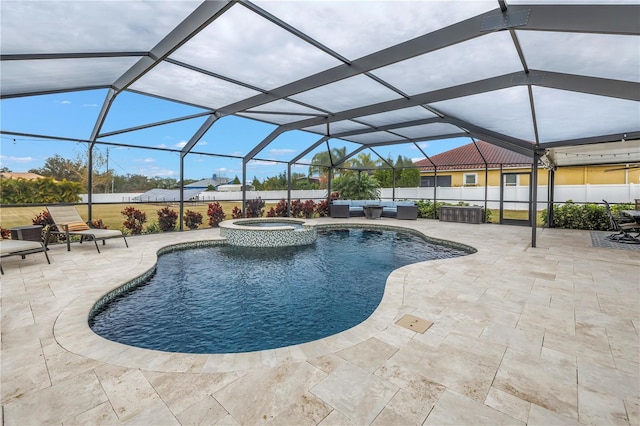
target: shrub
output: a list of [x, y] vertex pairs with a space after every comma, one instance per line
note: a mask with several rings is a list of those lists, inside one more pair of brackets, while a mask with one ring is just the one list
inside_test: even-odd
[[47, 226], [53, 225], [54, 223], [48, 211], [44, 210], [39, 214], [35, 216], [32, 220], [32, 224], [35, 225], [42, 225], [44, 230]]
[[203, 221], [203, 217], [201, 213], [192, 211], [188, 209], [185, 212], [183, 219], [186, 226], [191, 230], [197, 229], [201, 225]]
[[92, 221], [88, 223], [89, 227], [95, 229], [107, 229], [107, 226], [103, 223], [102, 219], [98, 219], [96, 220], [92, 220]]
[[148, 223], [144, 230], [144, 234], [150, 234], [159, 233], [162, 231], [158, 222], [153, 221], [153, 222]]
[[[44, 210], [39, 214], [35, 216], [32, 220], [33, 225], [43, 225], [43, 231], [45, 231], [44, 236], [49, 228], [54, 225], [54, 223], [48, 211]], [[59, 241], [65, 238], [65, 236], [60, 234], [50, 234], [48, 238], [48, 243], [54, 243]]]
[[2, 239], [9, 239], [10, 237], [10, 229], [0, 227], [0, 235]]
[[245, 205], [246, 211], [246, 217], [253, 218], [262, 217], [264, 213], [265, 202], [260, 198], [251, 200], [247, 200]]
[[232, 218], [234, 219], [238, 219], [242, 218], [242, 211], [239, 207], [235, 206], [232, 211]]
[[147, 219], [145, 213], [135, 208], [135, 207], [130, 206], [125, 208], [120, 213], [125, 216], [125, 220], [122, 225], [134, 235], [142, 233], [143, 226]]
[[316, 205], [314, 201], [310, 199], [302, 203], [301, 208], [301, 212], [304, 217], [308, 219], [313, 217], [313, 215], [316, 209]]
[[[610, 223], [604, 206], [593, 204], [578, 205], [569, 199], [564, 205], [554, 205], [553, 227], [572, 229], [597, 230], [610, 230]], [[617, 214], [620, 210], [633, 209], [632, 204], [619, 204], [611, 206], [611, 210], [613, 214]], [[548, 212], [546, 208], [541, 214], [542, 220], [546, 223], [548, 220]]]
[[274, 210], [275, 216], [276, 217], [287, 217], [288, 215], [288, 202], [283, 197], [276, 205]]
[[267, 212], [267, 217], [277, 217], [277, 215], [276, 211], [274, 207], [271, 207]]
[[329, 205], [328, 201], [325, 199], [316, 204], [316, 212], [319, 216], [320, 217], [325, 217], [329, 215]]
[[50, 177], [46, 177], [34, 180], [0, 178], [0, 203], [5, 204], [48, 203], [48, 204], [63, 203], [74, 203], [80, 201], [80, 195], [84, 190], [83, 186], [78, 182], [63, 180], [59, 182]]
[[302, 217], [302, 203], [300, 199], [295, 200], [291, 201], [290, 212], [290, 216], [294, 218]]
[[213, 227], [217, 227], [221, 221], [223, 221], [225, 217], [225, 214], [222, 207], [219, 202], [213, 202], [208, 205], [207, 215], [210, 217], [208, 222], [209, 226]]
[[178, 213], [167, 206], [162, 208], [157, 211], [159, 228], [164, 232], [175, 230], [176, 224], [178, 220]]

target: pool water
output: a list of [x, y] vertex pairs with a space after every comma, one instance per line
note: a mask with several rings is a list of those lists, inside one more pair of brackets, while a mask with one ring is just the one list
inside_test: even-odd
[[308, 342], [341, 332], [358, 324], [370, 316], [379, 304], [390, 272], [404, 265], [421, 261], [462, 256], [467, 252], [429, 243], [414, 234], [391, 231], [373, 231], [362, 229], [319, 231], [317, 242], [309, 246], [266, 248], [220, 246], [185, 250], [162, 255], [158, 260], [156, 274], [145, 284], [113, 300], [90, 319], [90, 326], [98, 334], [113, 341], [144, 348], [173, 352], [196, 353], [234, 353], [270, 349]]

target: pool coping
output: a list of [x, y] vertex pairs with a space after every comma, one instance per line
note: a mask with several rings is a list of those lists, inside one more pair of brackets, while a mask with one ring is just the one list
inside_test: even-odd
[[[143, 272], [128, 280], [123, 278], [105, 281], [100, 288], [89, 289], [65, 307], [55, 321], [53, 328], [54, 337], [60, 346], [75, 354], [106, 363], [148, 371], [172, 373], [208, 373], [245, 371], [304, 361], [337, 352], [376, 336], [395, 325], [395, 321], [403, 315], [401, 308], [404, 303], [404, 290], [405, 278], [413, 269], [433, 260], [406, 265], [391, 272], [385, 283], [385, 289], [379, 305], [369, 317], [359, 324], [339, 333], [310, 342], [279, 348], [251, 352], [218, 354], [196, 354], [169, 352], [140, 348], [111, 341], [98, 335], [89, 327], [88, 320], [98, 304], [129, 290], [155, 272], [157, 257], [165, 253], [186, 248], [219, 245], [226, 243], [223, 237], [206, 240], [167, 244], [156, 250], [152, 264]], [[318, 230], [353, 228], [400, 230], [418, 235], [430, 241], [456, 248], [473, 249], [472, 254], [476, 252], [475, 248], [448, 240], [442, 240], [430, 237], [422, 232], [401, 226], [363, 223], [319, 224]], [[438, 260], [438, 262], [459, 261], [467, 256]]]

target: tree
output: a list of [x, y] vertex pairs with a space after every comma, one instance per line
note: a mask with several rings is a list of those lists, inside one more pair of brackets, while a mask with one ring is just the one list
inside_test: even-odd
[[[339, 162], [343, 158], [346, 156], [346, 146], [341, 148], [332, 148], [331, 151], [322, 151], [317, 153], [312, 157], [311, 166], [309, 166], [309, 176], [316, 175], [320, 175], [321, 187], [326, 188], [326, 184], [328, 175], [328, 167]], [[350, 166], [348, 161], [340, 165], [346, 168]]]
[[252, 186], [257, 190], [261, 190], [263, 189], [263, 185], [258, 179], [255, 175], [252, 181]]
[[380, 196], [380, 183], [373, 177], [366, 173], [349, 173], [335, 179], [332, 189], [339, 192], [342, 199], [378, 199]]
[[49, 177], [59, 181], [66, 180], [77, 182], [82, 182], [86, 180], [86, 163], [78, 159], [74, 160], [64, 158], [58, 154], [54, 156], [46, 159], [43, 167], [39, 169], [31, 169], [29, 172], [38, 174], [42, 176]]
[[378, 167], [378, 163], [373, 159], [370, 153], [361, 153], [356, 157], [351, 160], [352, 167], [362, 170], [369, 170], [373, 171]]
[[265, 179], [262, 185], [262, 190], [279, 190], [286, 189], [288, 183], [287, 176], [285, 172], [281, 172], [281, 173], [275, 176], [269, 177]]
[[232, 184], [241, 184], [241, 182], [238, 176], [236, 175], [233, 181], [232, 180]]
[[420, 173], [418, 169], [410, 158], [401, 156], [399, 155], [396, 161], [396, 187], [418, 187], [420, 183]]

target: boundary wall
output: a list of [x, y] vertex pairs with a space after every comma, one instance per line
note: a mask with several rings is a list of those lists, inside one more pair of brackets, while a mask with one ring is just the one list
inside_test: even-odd
[[[629, 184], [591, 185], [556, 185], [554, 192], [554, 204], [561, 204], [570, 200], [576, 203], [602, 203], [603, 198], [612, 204], [632, 202], [636, 199], [640, 199], [640, 184]], [[461, 201], [484, 206], [485, 194], [485, 186], [474, 187], [437, 187], [436, 192], [436, 197], [438, 201], [454, 203]], [[504, 208], [510, 210], [526, 210], [529, 196], [527, 187], [506, 187], [504, 196], [505, 202]], [[434, 200], [434, 187], [419, 187], [417, 188], [395, 188], [395, 199], [407, 199], [416, 200], [425, 199]], [[242, 201], [242, 191], [223, 192], [213, 191], [199, 193], [197, 202], [208, 203], [214, 201]], [[141, 194], [137, 193], [114, 193], [112, 194], [93, 194], [92, 202], [97, 204], [104, 203], [133, 203], [132, 199]], [[247, 199], [254, 199], [259, 197], [268, 202], [275, 202], [283, 198], [287, 199], [288, 193], [285, 189], [280, 191], [247, 191], [246, 195]], [[326, 190], [291, 190], [291, 198], [295, 199], [320, 201], [326, 198]], [[487, 191], [487, 207], [493, 209], [499, 208], [500, 188], [496, 186], [488, 186]], [[538, 186], [538, 210], [544, 209], [548, 200], [548, 186]], [[393, 199], [394, 191], [390, 188], [381, 188], [381, 199]], [[81, 194], [83, 204], [87, 202], [87, 194]], [[164, 203], [168, 201], [159, 199], [151, 202]]]

